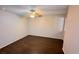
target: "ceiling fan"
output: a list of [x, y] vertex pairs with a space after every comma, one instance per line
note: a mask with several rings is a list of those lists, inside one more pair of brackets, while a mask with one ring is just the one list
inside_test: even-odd
[[34, 9], [30, 10], [31, 12], [30, 17], [42, 17], [43, 15], [41, 14], [43, 13], [37, 10], [32, 10]]
[[30, 9], [32, 10], [28, 10], [26, 13], [26, 15], [22, 16], [26, 18], [27, 17], [31, 18], [42, 17], [43, 16], [43, 12], [39, 9]]

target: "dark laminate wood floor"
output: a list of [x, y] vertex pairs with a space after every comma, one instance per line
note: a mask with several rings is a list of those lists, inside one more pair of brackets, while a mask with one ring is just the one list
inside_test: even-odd
[[32, 36], [30, 35], [28, 36], [13, 43], [1, 49], [0, 52], [2, 54], [63, 54], [62, 48], [63, 42], [61, 39], [48, 38], [36, 36]]

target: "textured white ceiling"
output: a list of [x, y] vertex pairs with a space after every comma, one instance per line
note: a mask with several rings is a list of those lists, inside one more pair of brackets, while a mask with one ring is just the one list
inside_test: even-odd
[[59, 14], [66, 14], [68, 6], [64, 5], [0, 5], [0, 10], [5, 9], [5, 11], [7, 11], [11, 13], [13, 13], [17, 15], [22, 16], [29, 13], [27, 12], [32, 9], [36, 9], [34, 10], [38, 9], [41, 10], [44, 14], [45, 15]]

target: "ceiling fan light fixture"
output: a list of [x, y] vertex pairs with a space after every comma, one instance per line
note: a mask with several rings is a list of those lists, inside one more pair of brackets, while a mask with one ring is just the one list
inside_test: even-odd
[[35, 18], [35, 15], [31, 14], [33, 15], [30, 15], [31, 18]]

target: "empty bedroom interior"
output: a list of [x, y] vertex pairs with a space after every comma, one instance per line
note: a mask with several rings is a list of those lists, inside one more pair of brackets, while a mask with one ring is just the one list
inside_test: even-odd
[[[64, 33], [66, 29], [64, 29], [65, 25], [65, 21], [68, 13], [69, 8], [68, 7], [70, 6], [64, 5], [0, 5], [0, 53], [3, 54], [16, 54], [14, 53], [18, 54], [19, 52], [19, 54], [23, 53], [27, 54], [30, 53], [35, 54], [33, 53], [40, 54], [40, 53], [47, 54], [64, 54], [64, 52], [65, 48], [63, 50]], [[64, 46], [66, 46], [65, 44], [67, 44], [66, 41], [65, 43]], [[68, 53], [67, 50], [65, 53]]]

